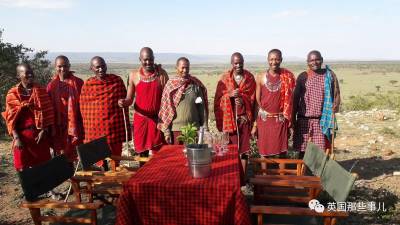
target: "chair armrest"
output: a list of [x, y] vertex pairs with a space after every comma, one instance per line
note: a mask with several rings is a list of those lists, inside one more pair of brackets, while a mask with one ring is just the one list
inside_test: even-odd
[[86, 203], [66, 202], [61, 201], [45, 200], [38, 200], [40, 201], [30, 202], [25, 202], [21, 203], [20, 207], [27, 208], [63, 208], [78, 209], [82, 209], [93, 210], [101, 208], [105, 204], [100, 202], [92, 203]]

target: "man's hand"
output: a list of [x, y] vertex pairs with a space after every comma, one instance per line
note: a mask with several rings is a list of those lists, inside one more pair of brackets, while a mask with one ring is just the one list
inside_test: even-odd
[[21, 107], [24, 108], [28, 108], [33, 106], [33, 104], [28, 102], [25, 102], [21, 104]]
[[235, 97], [234, 98], [238, 97], [239, 93], [239, 89], [235, 89], [233, 90], [229, 93], [230, 98], [231, 97]]
[[122, 107], [126, 107], [129, 106], [129, 102], [125, 99], [120, 99], [118, 100], [118, 104], [122, 109]]
[[251, 132], [252, 137], [256, 137], [257, 135], [257, 127], [255, 126], [253, 126]]
[[235, 97], [235, 105], [240, 107], [241, 106], [243, 105], [243, 100], [241, 98], [237, 97], [236, 99]]
[[35, 139], [36, 143], [39, 144], [40, 143], [43, 138], [44, 140], [45, 134], [45, 132], [43, 128], [42, 131], [41, 129], [38, 135]]
[[164, 134], [166, 143], [168, 144], [172, 144], [172, 139], [170, 134]]
[[14, 146], [21, 149], [22, 147], [23, 149], [23, 144], [19, 137], [15, 137], [14, 139], [15, 143], [14, 141]]

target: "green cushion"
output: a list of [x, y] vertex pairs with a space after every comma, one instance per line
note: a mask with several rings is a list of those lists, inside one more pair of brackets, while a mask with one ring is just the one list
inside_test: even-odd
[[328, 159], [326, 163], [325, 168], [321, 177], [321, 181], [324, 189], [336, 202], [345, 202], [352, 188], [355, 181], [355, 177], [353, 176], [339, 164], [334, 160]]
[[308, 142], [304, 157], [303, 159], [304, 163], [311, 171], [315, 176], [321, 176], [322, 174], [328, 157], [323, 150], [322, 150], [317, 146], [311, 142]]

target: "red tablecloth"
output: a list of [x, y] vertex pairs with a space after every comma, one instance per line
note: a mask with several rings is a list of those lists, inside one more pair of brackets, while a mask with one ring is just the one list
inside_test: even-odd
[[217, 156], [213, 159], [211, 177], [200, 179], [195, 179], [191, 177], [188, 166], [185, 166], [186, 160], [182, 152], [184, 146], [165, 146], [128, 181], [124, 186], [124, 193], [120, 196], [117, 211], [117, 217], [116, 224], [120, 225], [135, 224], [143, 225], [152, 224], [186, 224], [190, 225], [201, 224], [205, 224], [209, 225], [216, 224], [250, 224], [250, 217], [249, 208], [240, 189], [240, 176], [241, 166], [238, 159], [238, 154], [234, 146], [230, 146], [229, 152], [223, 156]]

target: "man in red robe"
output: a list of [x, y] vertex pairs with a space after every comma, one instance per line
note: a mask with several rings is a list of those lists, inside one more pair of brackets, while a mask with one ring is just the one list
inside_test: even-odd
[[14, 155], [14, 166], [18, 171], [41, 164], [51, 159], [48, 137], [50, 131], [50, 127], [54, 124], [54, 111], [50, 100], [45, 88], [40, 86], [34, 82], [34, 76], [33, 71], [28, 64], [20, 64], [17, 68], [17, 74], [21, 82], [14, 87], [10, 89], [6, 97], [6, 111], [2, 113], [7, 125], [8, 132], [13, 138], [13, 142], [12, 147]]
[[83, 80], [73, 75], [73, 71], [70, 71], [70, 64], [69, 59], [65, 56], [61, 55], [55, 58], [55, 67], [56, 73], [53, 78], [47, 86], [47, 91], [50, 96], [55, 112], [55, 135], [52, 139], [52, 144], [53, 148], [57, 154], [64, 153], [71, 161], [76, 160], [77, 155], [76, 152], [76, 146], [82, 142], [83, 136], [83, 128], [82, 119], [79, 106], [79, 98], [83, 84]]
[[292, 123], [293, 91], [295, 84], [295, 78], [292, 72], [284, 68], [279, 67], [282, 61], [282, 52], [278, 49], [272, 49], [268, 54], [268, 61], [269, 67], [267, 71], [258, 75], [257, 79], [256, 94], [256, 99], [259, 107], [257, 120], [254, 124], [252, 132], [253, 134], [258, 133], [258, 148], [261, 156], [283, 155], [287, 153], [288, 147], [288, 139], [289, 129]]
[[242, 54], [237, 52], [232, 54], [231, 59], [232, 68], [224, 73], [218, 83], [214, 100], [214, 111], [218, 130], [229, 134], [230, 138], [230, 143], [239, 144], [239, 153], [241, 153], [243, 169], [246, 170], [247, 160], [246, 152], [250, 151], [250, 139], [251, 127], [254, 120], [255, 86], [255, 80], [253, 74], [243, 68], [244, 66], [244, 60]]
[[[80, 108], [83, 120], [84, 134], [85, 134], [84, 143], [86, 143], [95, 139], [106, 136], [113, 155], [121, 156], [122, 150], [122, 143], [131, 139], [129, 129], [130, 131], [129, 119], [123, 117], [123, 109], [125, 110], [125, 115], [129, 115], [127, 107], [121, 108], [118, 105], [118, 100], [125, 97], [127, 93], [123, 80], [119, 76], [112, 74], [107, 74], [107, 66], [105, 61], [102, 57], [96, 56], [91, 59], [91, 70], [94, 72], [95, 76], [88, 79], [84, 82], [81, 92], [80, 99]], [[128, 139], [126, 141], [125, 133], [126, 135], [125, 125], [127, 128]]]
[[120, 99], [118, 103], [120, 107], [127, 107], [132, 104], [134, 98], [135, 100], [134, 108], [133, 131], [134, 131], [133, 135], [135, 151], [143, 156], [148, 156], [149, 151], [158, 151], [164, 142], [164, 139], [160, 130], [157, 129], [158, 115], [161, 103], [162, 92], [168, 79], [167, 72], [158, 65], [154, 63], [154, 55], [152, 49], [148, 47], [141, 48], [139, 59], [141, 63], [141, 67], [136, 71], [132, 71], [129, 75], [129, 83], [127, 95], [125, 99]]
[[208, 131], [208, 109], [207, 90], [200, 80], [190, 74], [190, 63], [188, 59], [184, 57], [182, 57], [177, 60], [176, 67], [178, 75], [169, 79], [163, 91], [159, 116], [160, 120], [157, 126], [163, 133], [165, 138], [165, 141], [170, 144], [183, 144], [176, 139], [181, 133], [180, 128], [189, 124], [194, 124], [198, 129], [201, 125]]

